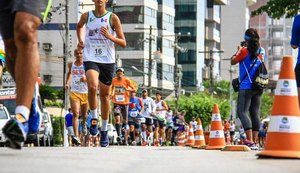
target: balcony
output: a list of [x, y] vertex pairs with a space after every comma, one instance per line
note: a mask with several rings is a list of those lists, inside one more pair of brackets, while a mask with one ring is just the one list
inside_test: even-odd
[[215, 3], [219, 5], [227, 5], [228, 4], [228, 0], [215, 0]]
[[258, 1], [254, 0], [247, 0], [247, 5], [248, 7], [252, 5]]

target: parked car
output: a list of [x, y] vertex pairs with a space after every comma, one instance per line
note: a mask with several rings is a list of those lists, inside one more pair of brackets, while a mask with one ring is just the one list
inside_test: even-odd
[[113, 124], [109, 124], [107, 125], [108, 131], [109, 144], [112, 145], [117, 144], [117, 139], [118, 135], [115, 128]]
[[6, 107], [2, 104], [0, 104], [0, 145], [3, 146], [5, 145], [6, 139], [5, 135], [3, 134], [2, 129], [6, 123], [11, 117]]
[[53, 146], [53, 128], [51, 118], [49, 113], [47, 109], [45, 108], [43, 108], [43, 112], [42, 121], [40, 127], [39, 135], [40, 143], [41, 146]]

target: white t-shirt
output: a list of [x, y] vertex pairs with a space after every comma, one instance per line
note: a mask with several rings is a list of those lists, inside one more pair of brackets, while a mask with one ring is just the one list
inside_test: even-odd
[[151, 115], [151, 113], [155, 113], [156, 107], [156, 105], [153, 99], [149, 97], [145, 98], [146, 99], [142, 98], [142, 99], [144, 106], [144, 110], [142, 114], [142, 116], [146, 117], [150, 117]]
[[194, 131], [198, 130], [196, 129], [197, 125], [197, 121], [192, 121], [191, 120], [190, 125], [192, 125], [193, 131]]

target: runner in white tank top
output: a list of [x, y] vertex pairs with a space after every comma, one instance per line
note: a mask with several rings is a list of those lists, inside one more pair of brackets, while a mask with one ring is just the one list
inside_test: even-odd
[[108, 0], [92, 0], [95, 6], [95, 10], [87, 12], [81, 15], [80, 19], [77, 25], [77, 29], [78, 43], [77, 47], [84, 50], [84, 62], [88, 84], [88, 95], [90, 102], [89, 101], [92, 116], [90, 130], [90, 134], [94, 136], [98, 134], [98, 116], [97, 107], [98, 103], [97, 94], [98, 85], [100, 87], [101, 115], [102, 119], [100, 143], [101, 147], [108, 147], [108, 131], [107, 127], [110, 108], [110, 90], [114, 73], [115, 59], [115, 52], [114, 43], [124, 48], [126, 47], [126, 42], [119, 17], [117, 15], [107, 11], [106, 6]]
[[73, 118], [72, 122], [73, 126], [74, 136], [72, 136], [72, 143], [76, 145], [80, 145], [81, 143], [80, 142], [78, 128], [78, 124], [79, 112], [81, 112], [82, 118], [82, 131], [84, 136], [87, 135], [87, 127], [85, 122], [87, 118], [88, 104], [87, 88], [87, 84], [84, 67], [83, 65], [82, 50], [75, 49], [74, 54], [76, 58], [75, 62], [70, 62], [68, 65], [69, 72], [68, 70], [67, 77], [65, 86], [65, 90], [70, 89], [70, 99], [71, 109], [73, 113]]
[[154, 136], [156, 141], [155, 144], [156, 146], [163, 145], [164, 145], [166, 141], [165, 140], [165, 135], [166, 117], [166, 112], [168, 108], [167, 103], [166, 105], [165, 101], [161, 100], [161, 93], [157, 92], [156, 95], [156, 101], [155, 99], [156, 107], [156, 114], [157, 120], [154, 120], [155, 130]]
[[88, 14], [88, 18], [86, 23], [85, 36], [84, 59], [84, 61], [90, 61], [100, 63], [115, 63], [115, 51], [114, 42], [113, 42], [100, 33], [101, 27], [103, 27], [107, 28], [107, 32], [113, 36], [117, 35], [116, 34], [111, 25], [111, 21], [112, 13], [107, 11], [104, 15], [100, 16], [99, 17], [95, 15], [95, 11], [89, 11]]

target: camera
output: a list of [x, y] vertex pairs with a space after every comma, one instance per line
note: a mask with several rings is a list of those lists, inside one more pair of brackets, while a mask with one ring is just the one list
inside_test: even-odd
[[240, 46], [245, 47], [246, 47], [246, 41], [242, 41], [241, 43], [240, 41]]

